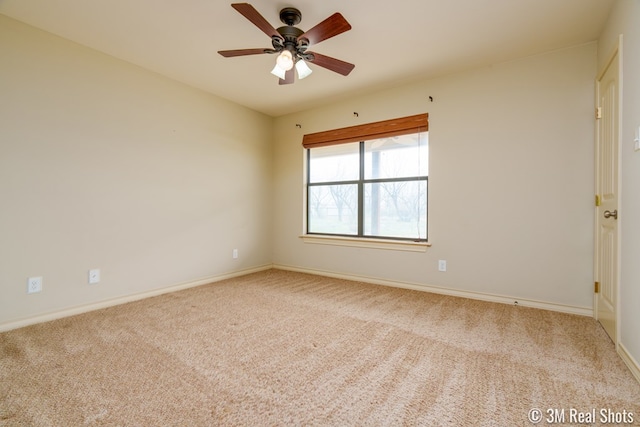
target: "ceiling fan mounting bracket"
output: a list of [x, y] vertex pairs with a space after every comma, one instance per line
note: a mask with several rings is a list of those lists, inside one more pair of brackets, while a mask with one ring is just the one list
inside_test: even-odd
[[281, 22], [289, 26], [293, 26], [296, 25], [300, 22], [302, 17], [301, 12], [297, 9], [292, 7], [282, 8], [279, 15]]

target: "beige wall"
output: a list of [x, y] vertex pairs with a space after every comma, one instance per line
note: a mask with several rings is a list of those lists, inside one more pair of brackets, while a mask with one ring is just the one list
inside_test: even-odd
[[[585, 45], [449, 76], [406, 85], [321, 108], [276, 119], [274, 139], [274, 263], [301, 269], [317, 270], [471, 292], [534, 300], [592, 310], [594, 87], [596, 68], [596, 43]], [[302, 134], [420, 113], [430, 113], [429, 240], [434, 245], [423, 254], [374, 249], [350, 248], [303, 243], [299, 237], [303, 229], [303, 150], [301, 144]], [[448, 260], [448, 272], [437, 271], [438, 259]]]
[[[444, 77], [412, 83], [317, 109], [273, 119], [102, 54], [0, 16], [0, 238], [0, 326], [19, 320], [273, 263], [286, 266], [547, 302], [590, 310], [592, 302], [593, 190], [593, 94], [597, 63], [618, 32], [625, 32], [625, 74], [638, 75], [638, 32], [629, 22], [638, 20], [638, 3], [620, 0], [599, 45], [590, 44]], [[433, 245], [425, 254], [307, 244], [299, 239], [303, 226], [302, 134], [425, 112], [430, 113], [431, 171], [429, 190], [429, 239]], [[637, 152], [623, 158], [623, 230], [622, 339], [636, 358], [640, 358], [640, 319], [629, 306], [639, 298], [640, 268], [631, 260], [639, 251], [640, 229], [624, 218], [628, 211], [638, 217]], [[638, 84], [625, 81], [624, 133], [627, 143], [638, 114]], [[44, 276], [43, 293], [26, 295], [26, 279], [30, 276]], [[87, 270], [100, 267], [103, 281], [97, 286], [87, 285]], [[447, 259], [449, 272], [437, 272], [437, 259]], [[238, 261], [230, 257], [234, 247], [241, 251]]]
[[[624, 34], [622, 141], [621, 262], [621, 344], [636, 361], [640, 359], [640, 316], [636, 306], [640, 298], [640, 229], [632, 219], [640, 217], [640, 154], [631, 149], [640, 120], [640, 54], [640, 4], [634, 0], [618, 0], [598, 45], [589, 44], [436, 79], [421, 81], [309, 111], [273, 119], [0, 15], [0, 327], [54, 313], [271, 264], [478, 293], [528, 299], [590, 310], [592, 305], [593, 187], [593, 96], [595, 75], [611, 52], [619, 34]], [[299, 237], [303, 229], [303, 134], [425, 112], [430, 113], [431, 171], [429, 190], [429, 239], [433, 246], [423, 253], [304, 244]], [[26, 292], [26, 279], [31, 276], [44, 276], [44, 291], [30, 296]], [[88, 269], [101, 268], [101, 284], [87, 285]], [[437, 272], [438, 259], [448, 260], [448, 273]], [[238, 261], [230, 256], [235, 247], [241, 252]]]
[[620, 343], [636, 362], [640, 362], [640, 310], [638, 306], [640, 299], [640, 226], [637, 221], [640, 216], [640, 151], [634, 151], [634, 138], [640, 126], [640, 2], [636, 0], [617, 0], [598, 45], [599, 70], [603, 69], [605, 63], [611, 55], [618, 40], [619, 34], [623, 34], [622, 51], [622, 97], [620, 146], [621, 152], [621, 168], [620, 229], [621, 234], [620, 321]]
[[[0, 15], [0, 318], [0, 324], [219, 275], [271, 263], [271, 181], [271, 118], [25, 25]], [[27, 277], [44, 276], [43, 292], [31, 295], [26, 294]], [[100, 285], [87, 285], [88, 269], [101, 268], [102, 278]], [[232, 249], [239, 249], [240, 259], [232, 260]]]

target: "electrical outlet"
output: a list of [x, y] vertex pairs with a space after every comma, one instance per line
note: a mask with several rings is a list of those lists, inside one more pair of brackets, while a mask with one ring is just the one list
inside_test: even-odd
[[238, 249], [233, 249], [233, 251], [232, 255], [233, 259], [237, 259], [238, 257]]
[[91, 269], [90, 271], [89, 269], [89, 274], [88, 278], [89, 284], [96, 284], [100, 282], [100, 270], [98, 269]]
[[27, 289], [27, 293], [32, 294], [30, 293], [35, 293], [43, 291], [42, 290], [42, 284], [43, 278], [41, 277], [30, 277], [32, 278], [28, 278]]
[[438, 263], [438, 270], [441, 272], [446, 272], [447, 270], [447, 261], [445, 260], [439, 260]]

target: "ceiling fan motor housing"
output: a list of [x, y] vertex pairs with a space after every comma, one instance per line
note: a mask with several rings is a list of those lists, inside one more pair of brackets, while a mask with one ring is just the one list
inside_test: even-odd
[[304, 53], [308, 46], [307, 40], [298, 40], [298, 37], [305, 32], [294, 26], [301, 21], [301, 14], [299, 10], [294, 8], [283, 8], [280, 13], [280, 20], [287, 25], [280, 27], [276, 30], [282, 37], [284, 41], [280, 40], [276, 37], [272, 37], [272, 44], [275, 50], [279, 52], [285, 49], [290, 51], [294, 57], [304, 58]]

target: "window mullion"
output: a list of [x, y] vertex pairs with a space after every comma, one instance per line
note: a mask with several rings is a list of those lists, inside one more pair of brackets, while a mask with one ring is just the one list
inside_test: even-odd
[[363, 184], [365, 176], [365, 145], [364, 141], [361, 141], [359, 147], [359, 163], [360, 169], [359, 173], [358, 190], [358, 236], [361, 237], [364, 235], [364, 184]]
[[424, 176], [419, 176], [415, 177], [411, 177], [393, 178], [387, 178], [367, 179], [362, 182], [369, 184], [382, 183], [404, 182], [421, 181], [426, 181], [428, 177]]
[[306, 219], [305, 232], [309, 233], [310, 221], [310, 204], [309, 197], [310, 191], [310, 183], [311, 171], [310, 173], [311, 165], [311, 148], [306, 150], [307, 157], [306, 162], [307, 167], [306, 168], [306, 185], [307, 183], [306, 190]]

